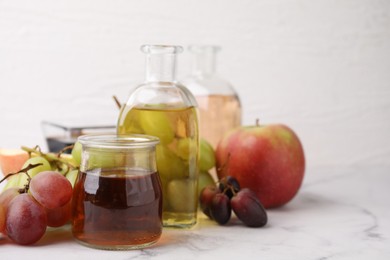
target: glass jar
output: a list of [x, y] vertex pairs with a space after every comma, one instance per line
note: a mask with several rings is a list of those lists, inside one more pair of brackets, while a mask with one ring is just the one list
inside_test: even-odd
[[117, 127], [118, 134], [136, 133], [156, 136], [161, 140], [157, 148], [157, 165], [162, 182], [163, 198], [163, 225], [167, 227], [188, 228], [196, 224], [197, 216], [197, 191], [199, 151], [198, 117], [195, 99], [188, 89], [175, 81], [176, 55], [183, 51], [180, 46], [145, 45], [140, 48], [146, 55], [146, 80], [132, 92], [126, 104], [122, 107], [119, 117]]
[[[106, 122], [99, 123], [97, 122], [89, 122], [84, 118], [80, 119], [73, 119], [69, 120], [61, 119], [59, 121], [42, 121], [41, 125], [47, 145], [49, 152], [57, 153], [61, 151], [65, 148], [74, 144], [79, 136], [92, 133], [97, 134], [116, 134], [116, 126]], [[71, 149], [65, 150], [64, 149], [64, 153], [70, 153]]]
[[119, 136], [115, 135], [82, 135], [78, 139], [82, 146], [82, 153], [80, 169], [75, 185], [72, 201], [72, 231], [74, 238], [84, 245], [96, 248], [118, 250], [142, 248], [153, 244], [160, 238], [162, 231], [162, 196], [161, 181], [157, 172], [155, 148], [159, 141], [156, 137], [140, 135], [127, 135]]
[[229, 130], [238, 126], [241, 124], [241, 104], [238, 96], [231, 84], [225, 80], [219, 77], [216, 73], [216, 56], [221, 47], [210, 45], [193, 45], [188, 48], [193, 57], [192, 73], [182, 81], [193, 94], [197, 101], [199, 109], [200, 125], [200, 136], [208, 141], [215, 149], [223, 134]]

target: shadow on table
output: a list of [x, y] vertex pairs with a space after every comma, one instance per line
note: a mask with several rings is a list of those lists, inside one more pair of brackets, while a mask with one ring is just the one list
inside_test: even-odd
[[[32, 247], [38, 246], [36, 247], [39, 247], [49, 245], [66, 242], [73, 240], [69, 225], [67, 225], [59, 228], [48, 228], [45, 233], [43, 237], [36, 243], [32, 245], [28, 245]], [[17, 245], [12, 240], [3, 235], [0, 235], [0, 245], [12, 244]]]
[[[283, 218], [284, 214], [295, 212], [300, 212], [303, 214], [308, 211], [315, 211], [318, 209], [330, 209], [338, 203], [333, 200], [325, 196], [327, 195], [304, 191], [297, 194], [295, 198], [283, 206], [276, 208], [267, 209], [266, 211], [271, 214], [270, 220], [268, 224], [261, 228], [267, 229], [272, 227], [273, 218], [275, 214]], [[202, 241], [208, 238], [197, 232], [195, 232], [204, 228], [211, 229], [217, 229], [220, 227], [215, 222], [207, 218], [203, 213], [199, 212], [200, 216], [198, 225], [193, 229], [180, 231], [174, 230], [164, 230], [160, 240], [154, 245], [148, 248], [162, 248], [171, 246], [173, 244], [188, 245], [190, 240], [191, 241], [197, 240]], [[63, 243], [67, 243], [73, 240], [70, 223], [69, 224], [59, 228], [47, 228], [45, 235], [35, 244], [31, 246], [43, 246]], [[232, 214], [230, 221], [224, 226], [229, 227], [245, 227], [241, 221], [239, 220]], [[0, 237], [0, 245], [10, 244], [14, 244], [11, 240], [5, 237]]]
[[45, 235], [34, 245], [39, 246], [43, 246], [57, 244], [72, 241], [73, 239], [70, 224], [57, 228], [49, 228], [47, 229]]
[[330, 198], [327, 198], [326, 195], [317, 193], [309, 192], [300, 192], [290, 201], [284, 205], [279, 207], [267, 209], [267, 211], [273, 212], [288, 213], [292, 212], [309, 211], [320, 209], [331, 208], [340, 203]]

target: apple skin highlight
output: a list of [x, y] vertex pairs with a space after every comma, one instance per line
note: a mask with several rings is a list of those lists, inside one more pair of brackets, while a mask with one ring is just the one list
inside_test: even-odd
[[254, 191], [265, 208], [273, 208], [281, 206], [287, 203], [296, 195], [302, 184], [305, 170], [305, 159], [303, 147], [297, 135], [288, 126], [281, 124], [263, 126], [243, 126], [232, 130], [226, 134], [219, 143], [216, 150], [217, 172], [219, 179], [229, 175], [235, 177], [240, 183], [242, 188], [248, 188]]

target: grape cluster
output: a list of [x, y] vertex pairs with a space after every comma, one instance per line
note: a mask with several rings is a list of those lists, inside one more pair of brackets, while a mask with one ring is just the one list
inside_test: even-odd
[[[61, 153], [46, 153], [42, 152], [38, 146], [33, 148], [23, 147], [21, 148], [30, 154], [30, 158], [26, 161], [22, 167], [22, 169], [26, 169], [26, 173], [21, 170], [20, 172], [7, 176], [7, 182], [4, 188], [4, 190], [14, 187], [24, 188], [28, 182], [28, 178], [32, 178], [39, 173], [44, 171], [48, 171], [52, 170], [60, 173], [66, 177], [71, 183], [73, 187], [73, 185], [77, 176], [78, 170], [80, 163], [81, 151], [81, 147], [75, 145], [75, 147], [71, 146], [67, 148], [72, 150], [72, 155]], [[37, 164], [38, 166], [27, 169], [29, 165], [34, 165]]]
[[268, 219], [266, 211], [254, 192], [247, 188], [240, 188], [239, 182], [234, 177], [228, 176], [220, 180], [219, 186], [206, 186], [201, 192], [199, 199], [201, 209], [210, 219], [214, 220], [221, 225], [225, 225], [231, 219], [232, 210], [239, 219], [247, 226], [252, 227], [261, 227], [266, 225]]
[[45, 233], [47, 226], [54, 227], [58, 227], [64, 225], [70, 220], [71, 214], [71, 207], [70, 207], [73, 189], [69, 180], [58, 172], [54, 171], [43, 171], [30, 180], [25, 189], [21, 189], [17, 187], [11, 187], [0, 194], [0, 223], [0, 231], [9, 237], [13, 241], [19, 244], [24, 245], [32, 244], [38, 241]]
[[39, 149], [28, 149], [31, 157], [25, 163], [20, 171], [8, 175], [2, 181], [7, 179], [7, 183], [4, 189], [0, 194], [0, 231], [17, 244], [26, 245], [32, 244], [38, 241], [45, 233], [47, 227], [59, 227], [64, 225], [70, 221], [71, 215], [71, 200], [73, 192], [73, 187], [78, 171], [78, 162], [75, 163], [72, 158], [64, 158], [59, 154], [42, 153]]

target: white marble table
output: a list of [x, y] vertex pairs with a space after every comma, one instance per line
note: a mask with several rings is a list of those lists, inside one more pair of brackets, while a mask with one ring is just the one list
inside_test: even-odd
[[321, 260], [330, 259], [390, 259], [390, 169], [374, 167], [357, 167], [353, 169], [311, 169], [307, 171], [303, 186], [297, 196], [287, 205], [281, 208], [268, 210], [269, 222], [266, 227], [257, 229], [244, 227], [237, 221], [231, 221], [228, 226], [219, 226], [202, 215], [197, 226], [192, 230], [183, 231], [173, 230], [164, 230], [163, 235], [159, 242], [149, 249], [130, 251], [106, 251], [88, 248], [78, 244], [72, 238], [68, 227], [47, 231], [46, 235], [34, 246], [18, 246], [5, 239], [0, 239], [0, 259], [72, 259], [168, 259], [172, 260], [197, 259], [315, 259]]

